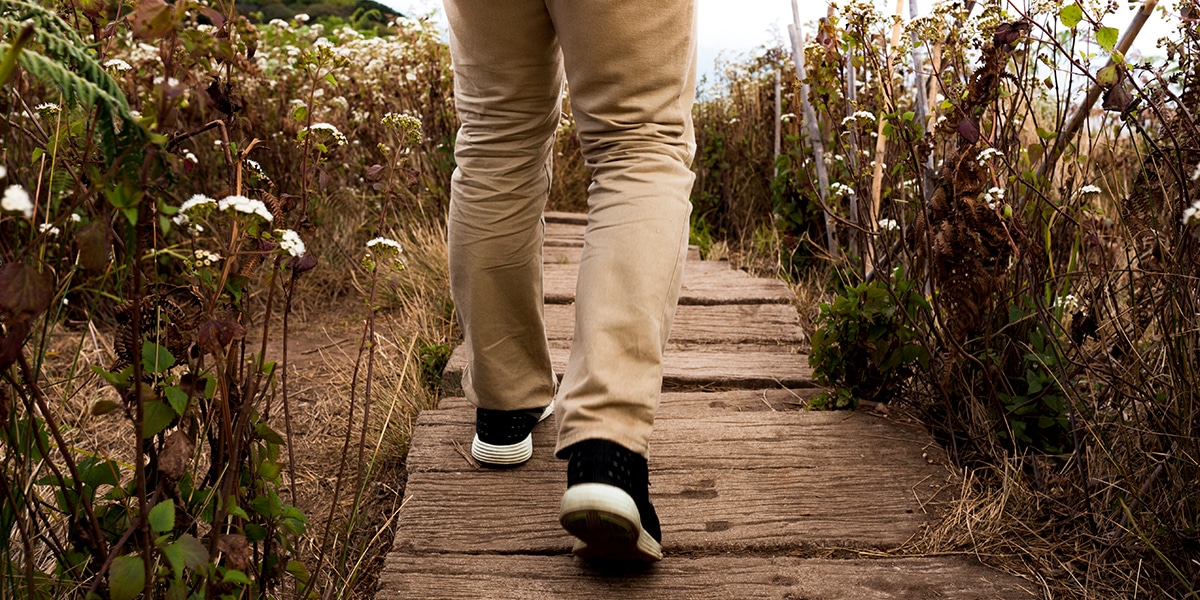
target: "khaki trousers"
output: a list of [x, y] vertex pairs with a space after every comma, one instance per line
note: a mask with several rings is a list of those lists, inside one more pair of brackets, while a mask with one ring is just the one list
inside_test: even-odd
[[[505, 410], [541, 407], [556, 399], [559, 424], [558, 450], [585, 439], [609, 439], [645, 456], [661, 389], [663, 352], [677, 303], [686, 251], [695, 147], [691, 113], [694, 98], [696, 53], [694, 0], [445, 0], [455, 80], [455, 102], [462, 125], [456, 141], [448, 230], [451, 287], [469, 358], [462, 382], [467, 398], [478, 407]], [[565, 74], [586, 164], [593, 174], [588, 194], [588, 221], [577, 286], [574, 340], [562, 385], [556, 386], [544, 330], [542, 275], [543, 212], [550, 187], [553, 140], [559, 121]]]

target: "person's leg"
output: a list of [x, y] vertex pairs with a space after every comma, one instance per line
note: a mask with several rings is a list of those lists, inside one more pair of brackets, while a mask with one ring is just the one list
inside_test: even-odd
[[648, 493], [648, 446], [662, 384], [662, 358], [678, 298], [688, 238], [689, 196], [694, 177], [689, 168], [695, 151], [691, 119], [696, 61], [694, 0], [647, 2], [549, 0], [550, 11], [561, 41], [572, 104], [587, 166], [594, 172], [588, 200], [589, 216], [577, 287], [574, 341], [558, 402], [560, 424], [557, 455], [568, 460], [568, 486], [560, 511], [560, 524], [579, 539], [573, 551], [582, 557], [652, 561], [661, 559], [661, 530]]
[[[525, 461], [530, 446], [513, 455], [503, 437], [512, 429], [523, 439], [539, 414], [516, 415], [515, 420], [498, 413], [550, 406], [556, 387], [544, 330], [541, 245], [544, 231], [542, 215], [550, 186], [552, 139], [559, 122], [562, 85], [561, 52], [543, 0], [445, 0], [455, 78], [455, 103], [462, 125], [455, 144], [457, 167], [452, 177], [448, 230], [450, 282], [469, 360], [462, 379], [465, 395], [478, 409], [476, 455], [481, 461], [507, 465]], [[478, 441], [489, 433], [501, 436], [491, 447]]]
[[588, 200], [589, 215], [578, 279], [574, 343], [560, 393], [560, 451], [577, 442], [597, 438], [613, 441], [646, 456], [662, 379], [662, 357], [678, 297], [688, 238], [689, 197], [694, 176], [689, 168], [695, 151], [691, 117], [695, 83], [694, 0], [647, 2], [551, 0], [548, 4], [562, 45], [572, 105], [587, 166], [594, 172]]

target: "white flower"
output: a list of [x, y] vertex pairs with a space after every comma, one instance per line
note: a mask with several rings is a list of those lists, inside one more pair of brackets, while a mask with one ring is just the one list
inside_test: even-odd
[[310, 20], [310, 16], [305, 13], [298, 13], [293, 17], [297, 22], [301, 23], [305, 23]]
[[983, 194], [983, 199], [989, 209], [995, 210], [1004, 199], [1005, 197], [1005, 190], [997, 187], [993, 187]]
[[0, 179], [4, 179], [6, 177], [7, 171], [6, 167], [2, 165], [0, 165]]
[[81, 222], [82, 218], [78, 213], [72, 213], [69, 218], [70, 222], [77, 223]]
[[235, 211], [257, 216], [262, 219], [269, 222], [273, 220], [273, 216], [263, 202], [238, 195], [231, 195], [217, 202], [218, 209], [224, 211], [231, 209]]
[[855, 190], [851, 187], [838, 182], [830, 184], [829, 191], [834, 195], [840, 197], [855, 195]]
[[119, 58], [114, 58], [108, 60], [103, 63], [104, 68], [112, 70], [121, 73], [128, 71], [132, 68], [129, 63]]
[[866, 111], [856, 111], [856, 112], [842, 120], [842, 127], [860, 120], [868, 121], [872, 123], [876, 123], [876, 118], [873, 113]]
[[787, 122], [796, 118], [796, 115], [793, 113], [786, 113], [780, 116], [780, 122]]
[[993, 156], [1003, 156], [1003, 152], [993, 147], [989, 147], [980, 152], [977, 157], [977, 161], [979, 165], [985, 165]]
[[198, 159], [194, 153], [189, 150], [185, 150], [183, 157], [185, 161], [195, 164], [198, 164]]
[[39, 233], [48, 233], [52, 236], [56, 236], [60, 234], [60, 229], [56, 227], [50, 223], [43, 223], [38, 226]]
[[13, 212], [20, 212], [26, 218], [32, 218], [34, 206], [28, 193], [24, 188], [16, 184], [7, 187], [0, 202], [0, 209]]
[[[1200, 180], [1200, 163], [1198, 163], [1195, 169], [1191, 175], [1191, 180], [1196, 181]], [[0, 178], [4, 177], [3, 176], [2, 171], [0, 171]]]
[[386, 247], [393, 249], [398, 253], [402, 253], [403, 251], [401, 245], [396, 241], [392, 239], [383, 237], [377, 237], [367, 242], [366, 245], [368, 249], [373, 249], [374, 246], [382, 244]]
[[309, 127], [302, 129], [298, 134], [298, 141], [302, 141], [304, 137], [310, 132], [319, 132], [326, 135], [332, 141], [332, 145], [347, 145], [347, 137], [339, 131], [336, 126], [325, 122], [319, 122], [313, 124]]
[[276, 233], [281, 235], [280, 243], [280, 247], [294, 257], [302, 257], [306, 252], [306, 246], [296, 231], [290, 229], [285, 230], [276, 230]]
[[193, 267], [199, 267], [203, 266], [205, 267], [210, 266], [220, 261], [223, 258], [217, 253], [201, 249], [199, 249], [194, 251], [194, 256]]
[[1098, 196], [1101, 192], [1100, 188], [1094, 185], [1089, 184], [1082, 187], [1075, 193], [1081, 197]]
[[1199, 200], [1183, 211], [1182, 221], [1185, 226], [1193, 224], [1193, 222], [1200, 223], [1200, 200]]
[[199, 206], [208, 205], [215, 205], [216, 201], [202, 194], [195, 194], [181, 205], [178, 210], [176, 216], [172, 219], [175, 224], [182, 226], [188, 224], [190, 220], [187, 214], [190, 210]]
[[269, 21], [268, 25], [278, 28], [285, 28], [289, 27], [288, 23], [280, 19], [276, 18]]
[[1073, 313], [1078, 309], [1079, 303], [1077, 297], [1072, 294], [1068, 294], [1064, 296], [1056, 298], [1054, 306], [1055, 309], [1063, 309], [1064, 313]]
[[879, 220], [878, 225], [879, 229], [885, 231], [895, 231], [899, 229], [899, 225], [897, 221], [889, 218]]

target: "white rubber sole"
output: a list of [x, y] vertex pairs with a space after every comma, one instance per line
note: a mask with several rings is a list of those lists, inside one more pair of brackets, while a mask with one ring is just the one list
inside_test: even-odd
[[633, 499], [624, 491], [613, 485], [594, 483], [585, 483], [570, 487], [563, 496], [560, 511], [560, 525], [578, 540], [571, 551], [577, 556], [587, 559], [620, 560], [632, 560], [644, 562], [657, 562], [663, 558], [661, 546], [652, 536], [641, 527], [640, 514]]
[[[515, 444], [503, 445], [494, 445], [482, 442], [476, 434], [472, 442], [471, 454], [479, 462], [487, 465], [508, 466], [513, 466], [521, 464], [531, 459], [533, 449], [532, 435], [527, 435], [525, 439]], [[538, 420], [539, 423], [549, 417], [553, 412], [553, 402], [545, 408]]]

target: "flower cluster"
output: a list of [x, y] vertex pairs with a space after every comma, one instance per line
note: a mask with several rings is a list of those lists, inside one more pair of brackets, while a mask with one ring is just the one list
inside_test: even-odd
[[376, 237], [366, 243], [367, 252], [362, 261], [365, 268], [373, 273], [381, 263], [390, 268], [398, 267], [403, 268], [402, 256], [403, 250], [400, 244], [395, 240], [384, 237]]
[[1077, 297], [1072, 294], [1068, 294], [1064, 296], [1056, 298], [1054, 305], [1054, 309], [1061, 309], [1066, 314], [1072, 314], [1078, 310], [1079, 306], [1079, 301]]
[[313, 143], [323, 152], [328, 152], [332, 147], [343, 146], [348, 143], [346, 136], [335, 126], [329, 123], [321, 122], [315, 123], [308, 127], [301, 129], [297, 136], [297, 142], [302, 142], [311, 134]]
[[986, 164], [994, 157], [1003, 157], [1003, 152], [993, 147], [988, 147], [979, 152], [976, 159], [978, 164], [982, 166]]
[[28, 219], [32, 217], [34, 208], [32, 201], [28, 192], [21, 186], [16, 183], [7, 187], [0, 202], [0, 209], [11, 212], [20, 212], [24, 218]]
[[843, 127], [854, 124], [858, 121], [862, 121], [872, 123], [876, 123], [876, 117], [873, 113], [866, 111], [856, 111], [855, 113], [843, 119], [841, 123]]
[[1200, 224], [1200, 200], [1198, 200], [1183, 211], [1182, 221], [1183, 225], [1187, 226], [1195, 224]]
[[274, 232], [280, 236], [280, 248], [293, 257], [301, 257], [305, 255], [306, 251], [306, 247], [298, 233], [290, 229], [278, 230]]
[[421, 141], [421, 123], [419, 119], [409, 114], [400, 114], [392, 112], [384, 116], [382, 120], [382, 124], [389, 129], [400, 134], [405, 144], [411, 147], [419, 145]]
[[1003, 202], [1005, 198], [1005, 190], [997, 187], [992, 187], [983, 194], [983, 201], [985, 202], [989, 209], [994, 210], [998, 208], [1001, 202]]
[[231, 210], [255, 216], [268, 222], [273, 221], [273, 216], [263, 202], [238, 195], [233, 195], [220, 200], [217, 204], [219, 210], [226, 211]]
[[879, 219], [878, 228], [883, 231], [896, 231], [899, 229], [899, 225], [897, 221], [889, 218]]
[[832, 196], [839, 197], [853, 196], [856, 192], [852, 187], [838, 182], [830, 183], [829, 190]]

